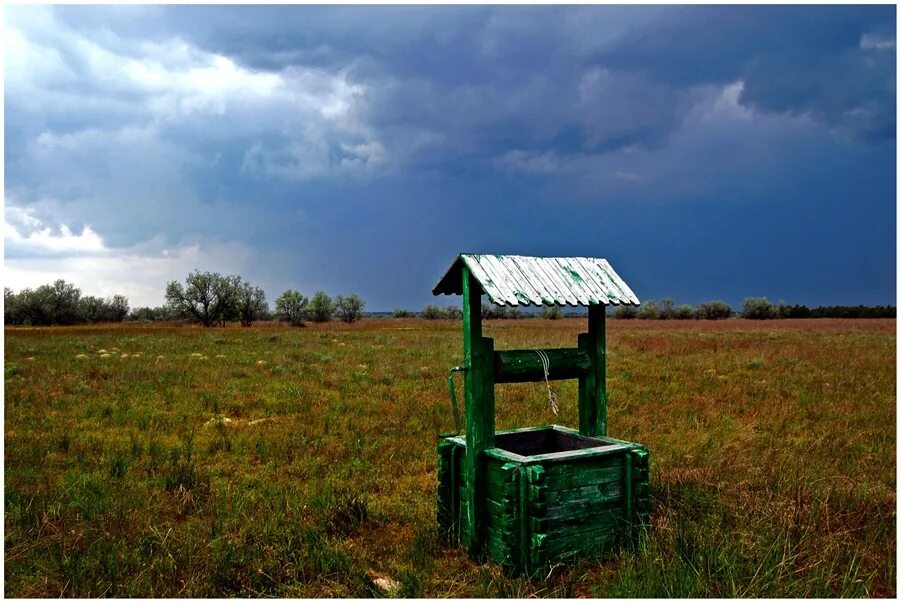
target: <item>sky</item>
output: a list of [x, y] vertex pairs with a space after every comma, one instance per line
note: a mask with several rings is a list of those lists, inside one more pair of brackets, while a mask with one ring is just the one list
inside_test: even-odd
[[430, 290], [459, 252], [605, 257], [641, 299], [671, 297], [681, 304], [721, 299], [737, 307], [748, 296], [813, 305], [896, 303], [896, 40], [894, 6], [517, 6], [16, 6], [4, 11], [4, 285], [19, 290], [64, 278], [91, 295], [127, 294], [132, 307], [163, 304], [165, 284], [196, 269], [238, 274], [265, 289], [271, 304], [286, 289], [360, 295], [372, 312], [461, 302], [458, 298], [432, 298]]

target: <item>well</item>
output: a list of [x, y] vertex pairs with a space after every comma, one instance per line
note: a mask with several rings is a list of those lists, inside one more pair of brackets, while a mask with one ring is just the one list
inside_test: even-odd
[[[530, 572], [553, 561], [606, 553], [634, 541], [649, 515], [649, 454], [644, 446], [606, 437], [606, 372], [605, 305], [622, 303], [639, 304], [638, 299], [605, 260], [588, 258], [548, 258], [461, 254], [432, 292], [436, 294], [463, 294], [464, 366], [452, 370], [466, 372], [466, 434], [444, 434], [438, 446], [438, 523], [445, 540], [462, 543], [474, 558], [485, 557], [511, 570]], [[588, 306], [588, 332], [578, 336], [578, 348], [494, 351], [494, 340], [481, 336], [481, 294], [498, 304], [566, 304]], [[500, 383], [566, 379], [579, 379], [579, 430], [556, 425], [494, 432], [494, 386]]]

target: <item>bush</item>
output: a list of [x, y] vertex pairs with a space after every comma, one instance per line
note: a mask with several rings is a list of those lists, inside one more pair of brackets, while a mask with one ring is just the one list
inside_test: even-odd
[[673, 319], [682, 320], [689, 320], [694, 318], [694, 311], [691, 305], [687, 304], [683, 304], [675, 309], [673, 313]]
[[638, 306], [630, 305], [619, 305], [615, 307], [609, 315], [614, 319], [635, 319], [638, 315]]
[[463, 315], [462, 308], [455, 306], [448, 306], [445, 311], [445, 317], [449, 319], [453, 319], [455, 320], [462, 319]]
[[308, 306], [309, 300], [299, 292], [288, 288], [276, 301], [275, 306], [277, 319], [287, 322], [295, 326], [301, 324], [307, 317]]
[[179, 317], [173, 313], [170, 307], [166, 306], [161, 306], [156, 308], [146, 307], [141, 307], [133, 309], [129, 314], [127, 320], [132, 321], [148, 322], [157, 321], [175, 321]]
[[446, 311], [442, 308], [436, 305], [431, 304], [427, 305], [421, 310], [420, 315], [422, 318], [430, 320], [441, 319], [448, 317]]
[[483, 303], [481, 307], [481, 315], [482, 319], [501, 319], [506, 317], [505, 313], [507, 308], [493, 303]]
[[726, 303], [723, 301], [717, 300], [706, 303], [702, 303], [697, 308], [696, 315], [697, 319], [716, 320], [730, 318], [733, 314], [732, 308]]
[[660, 310], [654, 301], [648, 300], [642, 304], [638, 312], [638, 318], [643, 319], [660, 319]]
[[812, 317], [812, 310], [808, 307], [804, 305], [796, 304], [798, 305], [788, 306], [787, 308], [786, 315], [783, 317], [790, 318], [808, 318]]
[[765, 297], [759, 298], [749, 298], [744, 301], [741, 313], [741, 317], [748, 319], [773, 319], [777, 317], [778, 313], [776, 307]]
[[542, 307], [541, 317], [545, 319], [556, 320], [564, 318], [561, 307], [558, 305], [546, 305]]
[[309, 314], [311, 319], [315, 322], [327, 322], [331, 320], [334, 314], [335, 308], [334, 303], [330, 297], [325, 293], [321, 291], [317, 291], [309, 303]]
[[350, 323], [357, 321], [362, 318], [362, 313], [365, 303], [357, 294], [352, 294], [346, 297], [339, 295], [335, 298], [335, 309], [336, 313], [341, 320], [345, 322]]
[[662, 298], [659, 303], [659, 319], [674, 319], [676, 310], [674, 300], [670, 298]]
[[409, 310], [403, 309], [395, 309], [392, 313], [392, 318], [408, 318], [415, 317], [416, 313]]

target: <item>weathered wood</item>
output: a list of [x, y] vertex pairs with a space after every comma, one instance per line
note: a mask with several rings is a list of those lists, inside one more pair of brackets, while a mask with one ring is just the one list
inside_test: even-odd
[[[605, 283], [608, 275], [585, 273], [579, 260], [559, 259], [534, 261], [535, 274], [552, 294], [570, 303], [588, 304], [588, 331], [578, 336], [578, 348], [560, 349], [495, 351], [493, 339], [482, 337], [481, 295], [498, 296], [512, 306], [544, 295], [536, 289], [509, 287], [506, 278], [518, 279], [507, 257], [485, 257], [485, 263], [461, 261], [449, 275], [462, 293], [465, 364], [465, 437], [447, 437], [439, 447], [438, 488], [438, 522], [442, 533], [462, 541], [474, 558], [486, 557], [509, 568], [526, 571], [537, 569], [543, 563], [610, 547], [632, 538], [638, 526], [646, 523], [650, 506], [648, 455], [642, 446], [606, 437], [606, 303], [626, 299], [610, 290], [608, 296], [594, 296], [594, 287]], [[541, 381], [545, 379], [544, 359], [547, 363], [546, 379], [579, 378], [579, 431], [557, 427], [521, 429], [511, 433], [495, 433], [494, 387], [496, 383]]]
[[592, 366], [588, 374], [579, 380], [579, 433], [589, 436], [606, 436], [606, 408], [607, 404], [606, 381], [606, 338], [605, 334], [606, 322], [605, 306], [591, 305], [588, 309], [588, 333], [578, 336], [579, 349], [587, 353], [590, 358]]
[[[534, 350], [507, 350], [495, 352], [494, 361], [494, 377], [496, 383], [536, 382], [546, 380], [542, 361], [540, 355]], [[549, 365], [548, 376], [549, 380], [557, 380], [578, 378], [587, 374], [591, 367], [591, 359], [585, 351], [575, 348], [561, 348], [559, 349], [542, 349], [548, 360]]]
[[481, 319], [481, 286], [465, 265], [462, 271], [464, 355], [466, 369], [465, 378], [466, 448], [465, 467], [466, 501], [465, 505], [467, 528], [463, 533], [465, 537], [463, 542], [473, 556], [479, 555], [483, 547], [483, 534], [485, 487], [481, 454], [488, 447], [493, 447], [494, 411], [486, 412], [483, 402], [485, 394], [482, 370], [484, 359]]

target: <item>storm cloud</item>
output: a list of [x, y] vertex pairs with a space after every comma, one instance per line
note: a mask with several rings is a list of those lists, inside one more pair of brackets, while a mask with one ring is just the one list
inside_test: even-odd
[[673, 296], [686, 302], [760, 295], [802, 303], [895, 303], [895, 7], [624, 7], [20, 6], [7, 9], [5, 29], [6, 284], [18, 289], [66, 276], [89, 293], [125, 292], [135, 304], [160, 304], [165, 283], [197, 268], [240, 273], [275, 297], [285, 288], [361, 294], [374, 310], [422, 306], [435, 279], [458, 251], [607, 256], [641, 297]]

